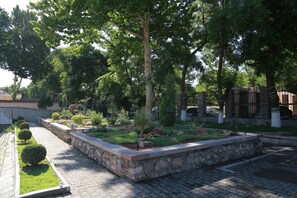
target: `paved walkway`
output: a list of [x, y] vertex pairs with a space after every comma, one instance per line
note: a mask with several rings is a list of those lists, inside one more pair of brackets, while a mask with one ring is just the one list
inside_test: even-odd
[[0, 134], [0, 197], [3, 198], [13, 198], [18, 196], [15, 196], [15, 186], [16, 176], [15, 167], [16, 169], [15, 161], [15, 157], [14, 138], [14, 134], [10, 133], [4, 133]]
[[[217, 170], [217, 167], [209, 167], [186, 171], [172, 175], [139, 183], [135, 183], [123, 178], [118, 177], [88, 158], [77, 150], [61, 140], [44, 128], [31, 124], [31, 130], [36, 139], [40, 142], [47, 148], [48, 156], [55, 165], [64, 178], [70, 185], [71, 193], [60, 197], [105, 197], [202, 197], [268, 197], [296, 197], [297, 193], [297, 163], [293, 164], [296, 158], [297, 148], [289, 148], [285, 151], [275, 153], [267, 157], [252, 162], [239, 165], [231, 168], [236, 173], [230, 173]], [[286, 155], [286, 158], [281, 157]], [[274, 174], [279, 172], [281, 174]]]

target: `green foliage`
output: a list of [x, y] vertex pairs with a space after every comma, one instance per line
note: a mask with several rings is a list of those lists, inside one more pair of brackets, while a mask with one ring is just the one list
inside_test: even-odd
[[120, 125], [128, 125], [132, 123], [132, 121], [127, 118], [121, 117], [120, 116], [117, 120], [117, 123]]
[[19, 126], [19, 127], [21, 130], [24, 129], [29, 129], [29, 123], [27, 122], [22, 122]]
[[22, 161], [26, 164], [31, 164], [29, 165], [35, 166], [39, 163], [45, 159], [46, 155], [46, 150], [44, 146], [39, 144], [35, 145], [29, 145], [25, 147], [22, 151], [21, 156]]
[[114, 125], [115, 124], [117, 120], [117, 116], [114, 114], [111, 115], [111, 116], [107, 118], [107, 121], [109, 125]]
[[166, 77], [166, 88], [161, 100], [160, 111], [160, 124], [162, 124], [164, 126], [173, 126], [176, 120], [176, 99], [175, 82], [171, 74]]
[[87, 109], [85, 115], [85, 116], [89, 118], [93, 115], [91, 114], [96, 114], [96, 111], [90, 110], [92, 109]]
[[96, 126], [102, 123], [103, 115], [100, 113], [96, 114], [98, 113], [95, 113], [91, 114], [91, 119], [90, 117], [92, 125], [95, 125]]
[[16, 120], [18, 121], [23, 120], [25, 119], [21, 116], [17, 116]]
[[67, 109], [63, 109], [60, 113], [60, 118], [63, 119], [70, 119], [73, 115], [71, 111]]
[[146, 128], [149, 128], [151, 124], [151, 122], [147, 113], [146, 113], [144, 108], [141, 108], [141, 109], [137, 111], [135, 117], [134, 116], [134, 121], [135, 127], [137, 127], [140, 131], [140, 135], [143, 136], [143, 134]]
[[15, 125], [18, 127], [20, 127], [20, 123], [21, 124], [27, 121], [24, 120], [19, 120], [15, 122]]
[[51, 116], [53, 120], [58, 120], [60, 116], [59, 112], [53, 112]]
[[29, 140], [32, 136], [32, 134], [30, 130], [28, 129], [22, 129], [18, 134], [18, 139], [25, 141], [26, 144], [27, 140]]
[[49, 107], [53, 105], [53, 102], [50, 96], [43, 96], [39, 99], [38, 104], [38, 108], [43, 109], [47, 109], [45, 108]]
[[75, 124], [79, 124], [77, 125], [83, 124], [84, 119], [84, 115], [80, 114], [78, 114], [73, 116], [72, 116], [71, 120], [73, 120]]

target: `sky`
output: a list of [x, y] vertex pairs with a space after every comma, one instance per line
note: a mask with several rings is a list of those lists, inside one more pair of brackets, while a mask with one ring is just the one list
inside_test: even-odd
[[[13, 8], [17, 5], [22, 9], [26, 9], [26, 5], [28, 5], [30, 1], [32, 2], [36, 2], [36, 0], [0, 0], [0, 7], [2, 8], [9, 13], [11, 12]], [[5, 87], [13, 84], [13, 77], [14, 77], [13, 73], [5, 70], [0, 69], [0, 87]], [[29, 85], [31, 81], [28, 79], [23, 79], [22, 83], [22, 87], [25, 87]]]

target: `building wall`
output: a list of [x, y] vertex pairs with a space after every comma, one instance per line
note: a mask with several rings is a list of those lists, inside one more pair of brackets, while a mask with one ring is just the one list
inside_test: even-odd
[[[34, 101], [18, 100], [0, 100], [0, 107], [5, 107], [24, 108], [35, 109], [39, 109], [38, 106], [38, 101]], [[53, 106], [47, 108], [47, 110], [55, 111], [59, 110], [59, 103], [55, 102], [54, 104], [53, 102]]]

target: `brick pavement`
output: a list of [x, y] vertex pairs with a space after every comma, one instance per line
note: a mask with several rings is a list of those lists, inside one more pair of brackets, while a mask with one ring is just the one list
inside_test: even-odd
[[[206, 167], [179, 173], [156, 179], [135, 183], [124, 178], [121, 178], [111, 173], [106, 169], [88, 158], [80, 152], [58, 138], [47, 130], [35, 124], [31, 124], [31, 130], [36, 139], [40, 142], [47, 148], [48, 156], [55, 165], [64, 178], [69, 184], [71, 189], [71, 193], [59, 197], [141, 197], [205, 197], [209, 198], [214, 197], [290, 197], [296, 197], [297, 193], [297, 183], [293, 180], [289, 182], [281, 178], [269, 178], [260, 174], [267, 169], [279, 168], [280, 164], [273, 164], [272, 162], [276, 161], [282, 153], [280, 153], [248, 163], [237, 166], [232, 169], [236, 173], [230, 173], [217, 170], [216, 167]], [[283, 168], [283, 169], [297, 175], [297, 168], [290, 166]], [[284, 153], [291, 156], [296, 155], [296, 148]]]

